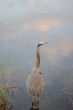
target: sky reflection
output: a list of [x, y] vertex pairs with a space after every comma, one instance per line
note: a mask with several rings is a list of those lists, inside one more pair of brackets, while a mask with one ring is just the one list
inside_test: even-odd
[[[36, 47], [38, 42], [43, 41], [47, 41], [48, 43], [46, 46], [41, 48], [41, 68], [40, 68], [45, 77], [45, 89], [43, 95], [40, 100], [41, 100], [40, 106], [41, 109], [44, 110], [44, 107], [46, 107], [46, 110], [55, 108], [55, 104], [52, 107], [53, 101], [57, 103], [55, 99], [56, 98], [52, 99], [52, 97], [57, 97], [57, 92], [58, 94], [58, 98], [60, 98], [60, 96], [59, 95], [65, 92], [69, 92], [72, 93], [73, 91], [73, 86], [72, 88], [73, 80], [73, 5], [72, 7], [73, 1], [71, 0], [43, 0], [38, 1], [32, 0], [2, 0], [0, 3], [0, 65], [4, 67], [6, 70], [6, 74], [0, 75], [0, 84], [6, 84], [9, 80], [9, 84], [23, 87], [24, 89], [21, 93], [19, 91], [15, 94], [17, 98], [16, 97], [15, 102], [19, 101], [20, 98], [20, 100], [25, 102], [26, 98], [28, 100], [27, 103], [24, 103], [28, 109], [28, 105], [30, 105], [29, 99], [25, 90], [25, 84], [26, 78], [27, 76], [31, 71], [35, 62], [36, 52]], [[20, 104], [16, 104], [18, 109], [17, 110], [21, 109], [22, 110], [23, 110], [23, 104], [19, 105]], [[25, 99], [19, 97], [19, 100], [17, 93], [21, 95], [22, 93], [21, 97], [25, 96]], [[46, 105], [44, 103], [46, 100]], [[43, 100], [43, 96], [45, 100]], [[57, 100], [61, 100], [63, 99], [59, 99]], [[67, 108], [63, 109], [65, 110], [66, 109], [67, 110]], [[55, 109], [58, 110], [58, 108]]]

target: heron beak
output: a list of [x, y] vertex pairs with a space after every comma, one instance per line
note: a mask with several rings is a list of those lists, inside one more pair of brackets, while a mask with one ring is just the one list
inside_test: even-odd
[[45, 42], [45, 43], [40, 44], [40, 46], [47, 44], [49, 42]]
[[37, 47], [39, 47], [43, 45], [47, 44], [47, 42], [39, 44], [38, 45]]
[[42, 45], [48, 44], [48, 42], [46, 42]]
[[39, 45], [42, 46], [48, 43], [49, 42], [46, 42], [41, 44]]

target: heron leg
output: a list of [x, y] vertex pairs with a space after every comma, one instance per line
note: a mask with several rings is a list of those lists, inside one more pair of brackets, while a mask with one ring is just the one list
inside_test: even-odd
[[33, 110], [37, 110], [37, 101], [36, 98], [37, 100], [36, 96], [32, 96], [32, 106]]
[[37, 108], [39, 108], [39, 101], [37, 96]]
[[39, 101], [37, 101], [37, 108], [39, 108]]

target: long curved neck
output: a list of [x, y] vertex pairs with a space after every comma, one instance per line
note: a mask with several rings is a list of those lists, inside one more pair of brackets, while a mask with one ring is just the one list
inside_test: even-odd
[[40, 47], [37, 47], [36, 56], [36, 62], [35, 67], [39, 69], [40, 65]]

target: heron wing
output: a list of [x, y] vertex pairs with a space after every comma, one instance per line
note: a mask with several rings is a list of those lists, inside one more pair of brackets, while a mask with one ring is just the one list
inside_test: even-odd
[[43, 75], [41, 74], [35, 74], [33, 73], [28, 76], [27, 85], [28, 91], [31, 96], [36, 96], [34, 95], [40, 96], [41, 92], [43, 88]]

